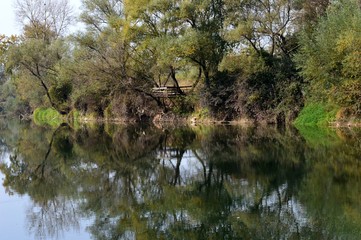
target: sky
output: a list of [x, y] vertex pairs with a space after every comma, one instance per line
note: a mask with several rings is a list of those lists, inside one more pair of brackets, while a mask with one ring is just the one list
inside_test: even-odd
[[10, 35], [13, 34], [17, 34], [20, 32], [19, 27], [16, 26], [15, 21], [15, 17], [13, 7], [13, 2], [16, 0], [2, 0], [0, 3], [0, 34]]
[[[3, 34], [9, 36], [13, 34], [20, 34], [21, 30], [21, 26], [19, 26], [16, 22], [16, 20], [14, 12], [14, 5], [16, 1], [17, 0], [0, 0], [0, 35]], [[81, 0], [69, 0], [70, 4], [74, 7], [75, 12], [80, 12]]]

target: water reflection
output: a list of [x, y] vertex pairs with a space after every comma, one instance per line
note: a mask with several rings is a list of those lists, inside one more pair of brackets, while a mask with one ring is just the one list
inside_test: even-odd
[[4, 185], [8, 191], [30, 196], [32, 204], [27, 213], [28, 230], [39, 239], [61, 238], [63, 232], [79, 227], [79, 223], [85, 219], [91, 222], [86, 231], [95, 239], [341, 239], [359, 239], [361, 235], [361, 204], [359, 200], [361, 196], [361, 172], [359, 158], [361, 151], [360, 131], [352, 130], [295, 129], [249, 128], [226, 126], [161, 129], [151, 126], [92, 125], [74, 129], [67, 125], [54, 129], [26, 124], [3, 122], [0, 131], [2, 138], [1, 152], [10, 154], [10, 158], [1, 165], [1, 170], [5, 176]]

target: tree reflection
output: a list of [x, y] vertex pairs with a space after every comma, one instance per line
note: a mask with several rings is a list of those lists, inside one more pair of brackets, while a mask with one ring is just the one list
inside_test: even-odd
[[[40, 238], [48, 236], [61, 236], [61, 232], [79, 226], [80, 217], [91, 217], [94, 221], [88, 229], [94, 239], [290, 239], [323, 239], [343, 237], [351, 238], [361, 236], [358, 226], [361, 222], [359, 215], [361, 190], [359, 186], [360, 173], [358, 159], [360, 152], [359, 133], [340, 131], [330, 135], [338, 141], [324, 141], [332, 143], [332, 147], [327, 144], [316, 145], [301, 136], [293, 129], [280, 130], [267, 128], [246, 128], [230, 126], [204, 127], [183, 127], [165, 130], [149, 126], [123, 126], [119, 125], [85, 126], [75, 130], [64, 124], [56, 130], [33, 126], [24, 126], [20, 128], [3, 127], [1, 131], [4, 138], [4, 151], [11, 151], [9, 162], [1, 164], [1, 169], [5, 176], [4, 184], [9, 191], [29, 195], [35, 205], [28, 212], [29, 229]], [[12, 134], [16, 128], [19, 134]]]
[[60, 197], [55, 197], [57, 198], [47, 200], [42, 203], [36, 203], [31, 207], [28, 208], [27, 215], [27, 223], [29, 231], [34, 236], [39, 239], [46, 239], [50, 237], [52, 238], [56, 237], [57, 239], [61, 237], [63, 233], [72, 229], [79, 230], [79, 216], [81, 216], [77, 209], [78, 202], [71, 199]]
[[27, 126], [24, 128], [20, 128], [19, 139], [14, 146], [9, 146], [10, 152], [9, 163], [2, 163], [1, 169], [5, 176], [4, 185], [9, 192], [16, 192], [20, 194], [28, 194], [33, 201], [33, 206], [28, 208], [28, 229], [41, 239], [57, 236], [67, 229], [77, 226], [78, 218], [73, 202], [77, 200], [77, 187], [72, 184], [72, 177], [69, 173], [67, 160], [71, 158], [69, 151], [71, 152], [72, 145], [69, 139], [70, 129], [66, 125], [60, 127], [54, 131], [49, 131], [43, 128], [34, 128]]

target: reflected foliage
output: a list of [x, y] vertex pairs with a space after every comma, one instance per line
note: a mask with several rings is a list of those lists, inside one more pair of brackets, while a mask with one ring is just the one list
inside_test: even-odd
[[360, 131], [311, 129], [324, 139], [323, 144], [317, 144], [293, 129], [279, 129], [227, 126], [208, 127], [204, 126], [162, 129], [152, 126], [92, 125], [74, 129], [67, 125], [61, 126], [57, 130], [26, 124], [3, 122], [1, 126], [2, 152], [11, 155], [1, 163], [1, 170], [5, 176], [4, 184], [9, 192], [29, 195], [33, 202], [28, 213], [29, 230], [40, 238], [59, 236], [69, 228], [78, 227], [81, 218], [92, 219], [87, 229], [94, 239], [335, 239], [343, 238], [356, 239], [361, 236], [361, 224], [359, 199], [361, 195], [360, 180]]

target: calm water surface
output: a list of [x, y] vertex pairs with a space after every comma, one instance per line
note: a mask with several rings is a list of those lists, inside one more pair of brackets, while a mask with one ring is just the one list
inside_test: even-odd
[[312, 239], [361, 239], [361, 131], [357, 129], [327, 129], [307, 128], [301, 129], [245, 128], [232, 126], [163, 128], [151, 126], [107, 126], [93, 125], [76, 127], [62, 126], [58, 128], [36, 126], [32, 123], [0, 122], [0, 148], [2, 185], [0, 189], [0, 225], [1, 239]]

